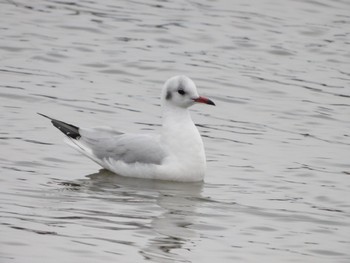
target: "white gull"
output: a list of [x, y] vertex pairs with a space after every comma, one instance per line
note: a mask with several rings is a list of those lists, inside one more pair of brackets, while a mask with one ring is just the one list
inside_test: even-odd
[[194, 82], [189, 78], [185, 76], [175, 76], [166, 81], [162, 90], [161, 96], [162, 114], [162, 127], [160, 135], [150, 134], [137, 134], [123, 133], [106, 127], [92, 128], [81, 128], [49, 117], [39, 113], [41, 115], [50, 119], [53, 125], [67, 136], [65, 141], [71, 146], [100, 165], [104, 168], [122, 176], [149, 179], [156, 179], [187, 182], [194, 181], [202, 181], [204, 177], [206, 169], [206, 159], [202, 139], [197, 128], [191, 118], [188, 108], [196, 103], [202, 103], [211, 105], [215, 105], [210, 99], [199, 96]]

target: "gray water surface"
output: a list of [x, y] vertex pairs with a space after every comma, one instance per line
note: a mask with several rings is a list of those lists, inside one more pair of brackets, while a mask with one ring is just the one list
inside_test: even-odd
[[[0, 262], [350, 262], [350, 1], [281, 1], [273, 0], [251, 1], [238, 0], [200, 1], [43, 1], [0, 1], [0, 201]], [[45, 119], [35, 114], [39, 112], [83, 127], [109, 125], [128, 132], [158, 132], [160, 123], [159, 94], [165, 79], [177, 74], [186, 74], [194, 80], [201, 94], [212, 99], [218, 106], [195, 106], [190, 111], [204, 139], [208, 162], [207, 174], [204, 183], [188, 184], [122, 178], [103, 170], [87, 158], [81, 156], [62, 142], [62, 135]]]

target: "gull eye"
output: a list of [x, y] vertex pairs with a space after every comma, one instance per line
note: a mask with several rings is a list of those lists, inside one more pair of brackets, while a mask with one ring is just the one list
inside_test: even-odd
[[180, 95], [184, 95], [185, 93], [186, 92], [182, 89], [179, 89], [178, 92]]

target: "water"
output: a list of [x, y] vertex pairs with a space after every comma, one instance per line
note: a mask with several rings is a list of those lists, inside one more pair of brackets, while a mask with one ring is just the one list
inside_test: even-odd
[[[58, 1], [40, 1], [11, 0], [0, 2], [0, 125], [0, 172], [0, 262], [281, 262], [350, 262], [350, 104], [349, 1], [227, 1]], [[203, 136], [208, 160], [208, 169], [204, 184], [186, 184], [125, 179], [108, 173], [64, 144], [60, 133], [46, 120], [35, 114], [39, 112], [82, 126], [110, 125], [129, 132], [158, 130], [160, 121], [159, 96], [162, 83], [171, 76], [185, 73], [195, 81], [201, 94], [215, 100], [216, 107], [194, 106], [191, 113]]]

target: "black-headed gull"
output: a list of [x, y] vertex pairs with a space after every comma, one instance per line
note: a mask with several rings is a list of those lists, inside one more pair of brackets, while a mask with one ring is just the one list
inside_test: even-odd
[[215, 105], [210, 99], [199, 96], [194, 82], [189, 78], [185, 76], [175, 76], [166, 81], [162, 90], [161, 96], [162, 116], [162, 127], [160, 135], [148, 134], [135, 134], [123, 133], [116, 131], [111, 128], [81, 128], [49, 117], [39, 113], [41, 115], [50, 119], [53, 125], [67, 136], [65, 141], [71, 146], [97, 163], [104, 168], [122, 176], [150, 179], [156, 179], [176, 181], [202, 181], [204, 177], [206, 168], [206, 162], [205, 153], [201, 137], [196, 127], [191, 118], [188, 108], [196, 103], [202, 103], [211, 105]]

